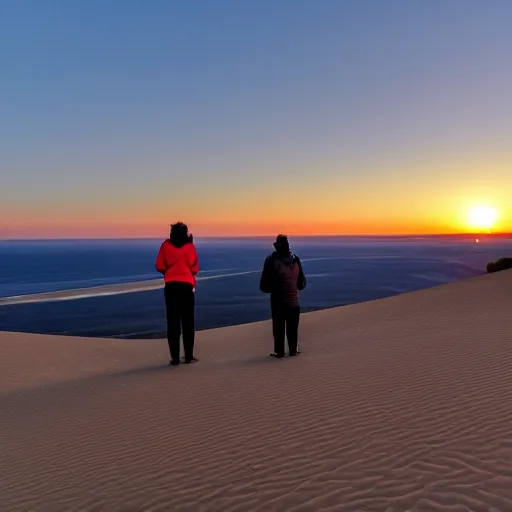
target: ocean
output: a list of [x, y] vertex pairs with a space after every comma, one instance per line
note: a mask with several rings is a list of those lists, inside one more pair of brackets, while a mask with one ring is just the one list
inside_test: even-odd
[[[473, 236], [440, 236], [434, 237], [312, 237], [291, 238], [292, 250], [301, 258], [308, 280], [308, 285], [301, 298], [303, 312], [377, 299], [459, 280], [483, 274], [489, 260], [512, 255], [512, 239], [486, 236], [478, 244]], [[154, 269], [154, 262], [161, 240], [0, 241], [0, 298], [63, 290], [83, 289], [112, 284], [133, 283], [160, 278]], [[99, 337], [140, 338], [165, 337], [165, 315], [162, 290], [123, 294], [101, 295], [79, 299], [0, 306], [0, 330]], [[198, 239], [196, 243], [202, 269], [197, 288], [197, 329], [205, 329], [269, 319], [269, 298], [259, 292], [259, 278], [264, 259], [272, 251], [272, 240], [268, 238], [234, 239]]]

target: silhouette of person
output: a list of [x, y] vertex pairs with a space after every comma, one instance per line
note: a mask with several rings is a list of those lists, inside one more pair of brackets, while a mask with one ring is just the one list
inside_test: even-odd
[[169, 238], [162, 243], [156, 261], [156, 270], [164, 276], [165, 286], [164, 290], [167, 324], [167, 336], [171, 360], [170, 364], [174, 366], [180, 364], [180, 339], [183, 332], [183, 342], [186, 364], [197, 361], [194, 355], [195, 325], [195, 297], [196, 275], [200, 272], [198, 258], [192, 235], [188, 232], [188, 227], [181, 222], [171, 225]]
[[294, 356], [301, 353], [298, 347], [298, 333], [300, 313], [299, 292], [306, 287], [306, 279], [300, 259], [290, 251], [289, 239], [284, 235], [278, 235], [274, 245], [275, 251], [265, 260], [260, 282], [260, 291], [270, 294], [274, 343], [274, 352], [271, 356], [279, 358], [285, 357], [285, 334], [288, 341], [289, 355]]

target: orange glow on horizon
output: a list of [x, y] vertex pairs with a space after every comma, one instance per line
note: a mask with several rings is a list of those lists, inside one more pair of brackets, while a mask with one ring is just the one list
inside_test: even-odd
[[[293, 236], [351, 236], [373, 236], [438, 235], [477, 233], [472, 226], [466, 224], [458, 229], [455, 224], [413, 223], [396, 221], [378, 225], [370, 222], [271, 222], [267, 221], [259, 223], [251, 222], [238, 223], [232, 222], [202, 222], [198, 219], [182, 219], [188, 224], [192, 233], [197, 237], [273, 236], [281, 232]], [[73, 222], [45, 224], [39, 223], [18, 223], [8, 229], [0, 225], [0, 238], [9, 239], [38, 238], [55, 239], [70, 238], [166, 238], [169, 224], [179, 219], [171, 219], [167, 222], [110, 223], [90, 223]], [[499, 229], [493, 229], [493, 233], [500, 233]]]
[[[256, 168], [242, 178], [217, 183], [214, 178], [175, 196], [165, 181], [159, 186], [151, 182], [114, 191], [110, 187], [98, 188], [91, 187], [88, 194], [81, 189], [57, 197], [51, 190], [24, 203], [17, 200], [0, 204], [0, 238], [162, 238], [167, 236], [169, 224], [178, 220], [186, 222], [195, 236], [273, 236], [281, 231], [290, 235], [427, 235], [488, 232], [490, 227], [493, 233], [512, 233], [512, 205], [509, 186], [505, 185], [512, 163], [508, 152], [487, 153], [475, 150], [459, 155], [433, 150], [419, 156], [412, 151], [386, 157], [350, 162], [351, 173], [337, 171], [338, 162], [308, 162], [293, 168], [293, 189], [284, 187], [292, 170], [286, 166], [274, 168], [275, 181], [270, 187], [265, 179], [270, 175]], [[493, 180], [488, 179], [489, 169], [493, 170]]]
[[[192, 233], [197, 237], [274, 236], [279, 232], [294, 236], [364, 235], [368, 236], [403, 235], [469, 234], [490, 231], [487, 227], [491, 222], [493, 233], [512, 233], [512, 204], [496, 195], [487, 194], [487, 201], [482, 201], [474, 194], [461, 192], [460, 197], [441, 189], [436, 197], [432, 192], [429, 197], [400, 195], [401, 202], [394, 205], [387, 194], [375, 195], [361, 194], [361, 199], [341, 201], [337, 196], [329, 198], [324, 194], [320, 199], [305, 195], [298, 208], [293, 205], [285, 210], [274, 200], [263, 206], [255, 200], [224, 205], [219, 197], [210, 204], [200, 202], [169, 206], [166, 202], [146, 199], [138, 203], [125, 198], [131, 209], [121, 204], [91, 207], [87, 204], [79, 208], [68, 204], [45, 208], [39, 204], [37, 211], [10, 211], [10, 219], [0, 210], [0, 235], [2, 239], [101, 238], [163, 238], [167, 236], [170, 223], [182, 220], [188, 224]], [[41, 210], [46, 212], [45, 216], [38, 215]]]

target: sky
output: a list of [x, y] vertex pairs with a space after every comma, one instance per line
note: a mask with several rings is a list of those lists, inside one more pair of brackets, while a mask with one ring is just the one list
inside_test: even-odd
[[492, 230], [512, 232], [512, 3], [508, 0], [137, 0], [2, 0], [0, 8], [0, 238], [139, 237], [166, 236], [170, 222], [185, 220], [196, 236], [290, 234], [373, 234], [448, 233], [474, 230], [467, 220], [469, 209], [482, 206], [494, 208], [499, 216]]

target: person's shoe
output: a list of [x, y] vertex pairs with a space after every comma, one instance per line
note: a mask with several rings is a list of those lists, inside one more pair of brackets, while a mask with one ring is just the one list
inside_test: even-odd
[[180, 361], [178, 360], [170, 360], [170, 366], [176, 366], [180, 364]]
[[301, 352], [298, 348], [297, 350], [289, 353], [290, 356], [296, 356], [301, 354]]
[[284, 356], [284, 354], [280, 353], [271, 353], [270, 356], [276, 358], [283, 358]]
[[185, 364], [188, 364], [198, 362], [198, 359], [194, 357], [190, 357], [192, 358], [186, 358], [185, 360]]

